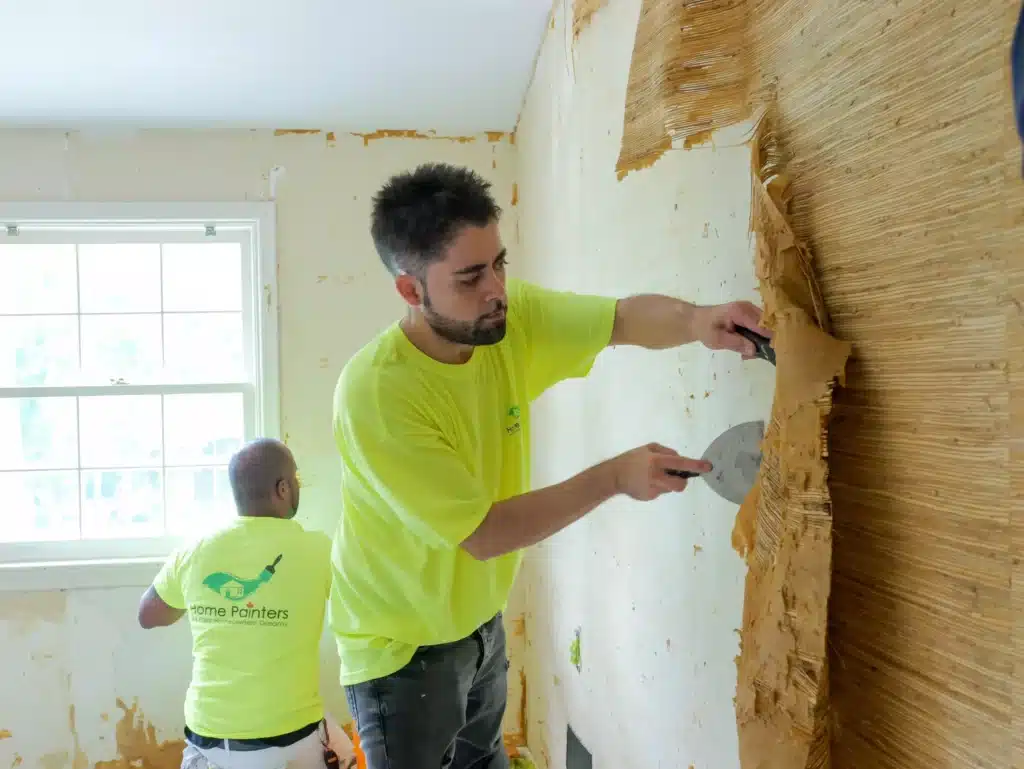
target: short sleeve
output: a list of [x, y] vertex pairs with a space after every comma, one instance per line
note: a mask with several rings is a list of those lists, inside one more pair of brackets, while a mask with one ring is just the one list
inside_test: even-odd
[[529, 398], [533, 399], [558, 382], [566, 379], [582, 377], [588, 374], [597, 356], [610, 342], [614, 324], [617, 298], [546, 289], [529, 283], [518, 282], [510, 287], [510, 304], [514, 302], [518, 320], [522, 324], [527, 346], [527, 377]]
[[405, 396], [399, 383], [390, 384], [369, 376], [370, 382], [352, 382], [339, 389], [335, 404], [334, 427], [335, 437], [342, 460], [347, 494], [358, 498], [359, 506], [381, 515], [392, 515], [430, 547], [455, 549], [478, 528], [486, 516], [493, 502], [462, 456], [447, 441], [424, 409], [409, 396]]
[[153, 587], [160, 598], [171, 608], [182, 610], [187, 608], [182, 589], [180, 572], [181, 568], [182, 553], [178, 551], [171, 555], [161, 568], [153, 582]]
[[331, 537], [320, 531], [309, 532], [313, 539], [313, 553], [321, 572], [323, 575], [322, 581], [325, 600], [329, 597], [332, 580], [331, 555], [332, 547]]

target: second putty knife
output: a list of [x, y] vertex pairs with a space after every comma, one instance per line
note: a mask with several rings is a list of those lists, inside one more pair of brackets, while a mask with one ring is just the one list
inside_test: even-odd
[[763, 421], [750, 421], [731, 427], [716, 438], [708, 447], [701, 459], [710, 463], [713, 469], [708, 473], [668, 470], [669, 474], [683, 478], [701, 477], [713, 491], [725, 499], [736, 504], [741, 504], [755, 483], [761, 462], [761, 447], [765, 426]]

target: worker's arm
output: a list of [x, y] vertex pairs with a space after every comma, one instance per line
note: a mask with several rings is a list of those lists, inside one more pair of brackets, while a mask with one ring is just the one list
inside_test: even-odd
[[638, 346], [649, 349], [668, 349], [699, 341], [711, 350], [725, 349], [738, 352], [745, 358], [753, 357], [755, 351], [753, 343], [736, 333], [735, 326], [743, 326], [769, 338], [773, 335], [761, 326], [763, 312], [750, 302], [740, 301], [717, 305], [699, 306], [669, 296], [654, 294], [642, 294], [618, 300], [610, 344]]
[[667, 474], [667, 470], [705, 472], [711, 469], [708, 463], [679, 456], [676, 452], [656, 444], [649, 444], [592, 467], [561, 483], [504, 500], [491, 506], [482, 522], [462, 543], [462, 547], [477, 560], [486, 560], [528, 547], [546, 539], [582, 517], [607, 500], [619, 494], [627, 494], [635, 499], [647, 501], [666, 493], [682, 491], [688, 483], [685, 479]]
[[519, 281], [509, 282], [509, 298], [527, 341], [528, 358], [527, 367], [528, 394], [531, 400], [559, 381], [587, 375], [599, 353], [611, 345], [627, 345], [653, 349], [668, 349], [699, 341], [709, 348], [734, 350], [747, 358], [754, 356], [754, 345], [734, 331], [739, 324], [771, 339], [772, 334], [763, 328], [761, 310], [747, 301], [708, 306], [697, 306], [669, 296], [654, 294], [637, 295], [622, 299], [550, 289]]
[[180, 574], [183, 562], [187, 557], [187, 550], [180, 550], [173, 553], [166, 561], [154, 579], [152, 584], [143, 595], [138, 608], [138, 620], [141, 627], [145, 629], [168, 626], [177, 622], [186, 612], [186, 603], [182, 592]]
[[170, 626], [177, 622], [185, 614], [185, 610], [170, 606], [161, 598], [155, 587], [151, 585], [142, 596], [138, 611], [138, 620], [141, 627], [145, 629]]

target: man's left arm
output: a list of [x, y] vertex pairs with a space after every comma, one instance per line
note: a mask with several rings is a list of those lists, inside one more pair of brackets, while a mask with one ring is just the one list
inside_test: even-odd
[[773, 334], [762, 327], [762, 311], [750, 302], [738, 301], [724, 304], [703, 306], [694, 305], [673, 297], [655, 294], [643, 294], [621, 299], [616, 304], [614, 324], [609, 344], [636, 346], [654, 350], [669, 349], [698, 341], [711, 350], [725, 349], [740, 353], [744, 359], [753, 358], [755, 351], [754, 344], [736, 332], [738, 325], [770, 338]]
[[734, 349], [746, 358], [754, 357], [754, 345], [735, 331], [736, 326], [741, 325], [770, 338], [771, 334], [761, 327], [762, 311], [748, 301], [708, 306], [697, 306], [672, 297], [654, 294], [637, 295], [622, 299], [554, 290], [519, 281], [509, 285], [510, 292], [524, 324], [529, 354], [528, 387], [531, 400], [557, 382], [587, 375], [599, 353], [608, 346], [628, 345], [654, 349], [667, 349], [699, 341], [711, 349]]

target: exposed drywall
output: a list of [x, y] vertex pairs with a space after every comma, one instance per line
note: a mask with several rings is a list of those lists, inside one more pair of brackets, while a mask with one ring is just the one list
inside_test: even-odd
[[830, 615], [831, 685], [836, 731], [832, 763], [838, 769], [1024, 766], [1021, 745], [1020, 655], [1014, 631], [1020, 621], [1019, 544], [1022, 538], [1020, 479], [1020, 395], [1021, 249], [1024, 242], [1024, 201], [1008, 80], [1008, 50], [1020, 2], [1011, 0], [971, 3], [937, 0], [853, 4], [839, 0], [757, 1], [754, 44], [763, 76], [777, 88], [780, 136], [791, 162], [795, 229], [813, 238], [824, 296], [837, 334], [856, 345], [845, 388], [838, 392], [830, 438], [834, 531], [834, 573]]
[[[525, 566], [529, 744], [538, 763], [564, 768], [567, 723], [593, 755], [595, 767], [731, 769], [739, 765], [733, 701], [745, 567], [730, 545], [735, 508], [697, 482], [686, 493], [646, 504], [618, 498], [530, 553]], [[590, 21], [570, 52], [572, 9], [558, 6], [517, 131], [520, 246], [512, 255], [512, 268], [549, 286], [619, 295], [658, 290], [706, 304], [741, 298], [758, 300], [748, 229], [750, 150], [741, 146], [674, 150], [652, 167], [617, 180], [614, 168], [621, 141], [623, 104], [640, 0], [611, 0]], [[769, 417], [775, 372], [769, 364], [689, 347], [657, 353], [619, 348], [603, 354], [587, 380], [562, 383], [537, 402], [533, 418], [534, 485], [554, 482], [616, 452], [653, 440], [698, 457], [715, 436], [734, 423]]]
[[[339, 478], [330, 424], [331, 396], [339, 369], [350, 355], [400, 312], [402, 306], [374, 252], [368, 230], [371, 194], [388, 175], [428, 160], [443, 160], [472, 166], [494, 182], [496, 199], [505, 204], [513, 195], [514, 152], [506, 136], [482, 136], [468, 143], [387, 138], [369, 142], [348, 134], [248, 132], [203, 133], [163, 132], [97, 135], [1, 131], [0, 140], [0, 200], [171, 201], [225, 201], [277, 199], [283, 433], [298, 458], [303, 484], [301, 520], [333, 532]], [[183, 698], [192, 664], [187, 625], [147, 632], [137, 629], [136, 609], [142, 586], [120, 588], [0, 594], [0, 727], [12, 735], [0, 741], [0, 767], [22, 764], [27, 769], [80, 769], [79, 752], [90, 766], [126, 755], [117, 743], [118, 697], [130, 707], [137, 701], [154, 727], [154, 746], [181, 736]], [[344, 698], [337, 684], [337, 662], [331, 640], [324, 638], [322, 687], [329, 707], [341, 721], [345, 718]], [[519, 732], [519, 657], [523, 636], [509, 632], [512, 655], [509, 728]], [[502, 230], [511, 250], [515, 251], [515, 208], [507, 206]], [[75, 710], [75, 737], [69, 727], [69, 709]], [[519, 617], [522, 608], [514, 603], [508, 616]]]

